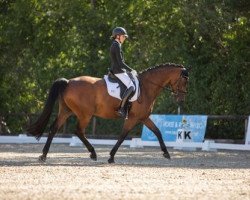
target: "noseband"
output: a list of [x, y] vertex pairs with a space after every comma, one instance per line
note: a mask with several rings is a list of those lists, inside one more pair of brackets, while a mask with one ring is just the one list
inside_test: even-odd
[[182, 71], [179, 78], [178, 79], [174, 85], [177, 84], [177, 89], [175, 92], [172, 88], [172, 91], [173, 95], [178, 96], [176, 95], [182, 94], [186, 94], [189, 92], [181, 90], [179, 88], [181, 78], [185, 78], [187, 81], [189, 79], [188, 75], [188, 71], [185, 69], [183, 70]]

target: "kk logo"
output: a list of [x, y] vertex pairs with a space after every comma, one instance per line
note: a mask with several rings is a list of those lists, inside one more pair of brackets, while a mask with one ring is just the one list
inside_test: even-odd
[[191, 131], [185, 131], [182, 130], [178, 131], [178, 139], [182, 139], [187, 140], [187, 139], [190, 140], [192, 139], [190, 135], [191, 133]]

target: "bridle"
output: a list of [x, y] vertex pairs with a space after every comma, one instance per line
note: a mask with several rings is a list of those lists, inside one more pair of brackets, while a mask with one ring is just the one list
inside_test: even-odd
[[173, 89], [171, 84], [171, 88], [168, 87], [170, 86], [162, 86], [155, 83], [148, 79], [146, 80], [150, 83], [159, 87], [168, 91], [171, 91], [172, 94], [176, 96], [180, 94], [185, 94], [189, 93], [186, 91], [182, 91], [184, 90], [179, 89], [180, 85], [179, 87], [181, 79], [184, 78], [187, 80], [189, 80], [189, 77], [186, 75], [184, 75], [183, 71], [182, 71], [178, 79], [173, 85], [177, 84], [177, 88], [175, 92]]
[[181, 78], [185, 78], [188, 82], [189, 78], [189, 77], [183, 74], [183, 70], [175, 84], [173, 85], [177, 84], [177, 88], [176, 91], [173, 91], [173, 88], [172, 91], [173, 95], [177, 96], [177, 95], [181, 94], [185, 94], [189, 93], [186, 91], [182, 91], [184, 90], [179, 89], [180, 83]]

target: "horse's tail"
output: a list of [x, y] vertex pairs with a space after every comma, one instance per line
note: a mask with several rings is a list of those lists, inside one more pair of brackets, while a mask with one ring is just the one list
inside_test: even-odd
[[50, 89], [48, 97], [43, 110], [41, 114], [35, 123], [31, 125], [30, 126], [26, 131], [36, 137], [37, 140], [39, 140], [43, 134], [44, 131], [51, 115], [54, 105], [60, 94], [61, 96], [68, 84], [68, 80], [63, 78], [59, 79], [57, 79], [53, 84]]

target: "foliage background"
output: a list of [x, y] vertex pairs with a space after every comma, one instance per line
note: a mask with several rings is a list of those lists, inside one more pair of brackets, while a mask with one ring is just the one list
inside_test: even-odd
[[[101, 77], [106, 73], [110, 62], [109, 57], [110, 37], [113, 27], [122, 26], [126, 28], [130, 36], [130, 40], [123, 45], [127, 64], [139, 71], [154, 65], [169, 62], [177, 63], [192, 67], [188, 97], [183, 112], [190, 114], [225, 115], [249, 115], [250, 109], [250, 70], [249, 65], [250, 51], [250, 32], [249, 28], [250, 12], [250, 2], [246, 0], [223, 0], [219, 1], [211, 0], [154, 0], [150, 1], [144, 0], [121, 1], [109, 0], [56, 0], [0, 0], [0, 116], [5, 116], [9, 128], [14, 132], [22, 132], [27, 121], [26, 117], [7, 117], [17, 113], [26, 116], [32, 113], [37, 113], [41, 112], [49, 88], [54, 80], [60, 77], [70, 78], [82, 75], [88, 75]], [[160, 95], [155, 106], [154, 113], [176, 113], [176, 105], [167, 92]], [[237, 123], [229, 129], [239, 130], [243, 127]], [[217, 121], [216, 123], [224, 123], [225, 130], [229, 127], [227, 123]], [[104, 125], [102, 130], [106, 130]]]

